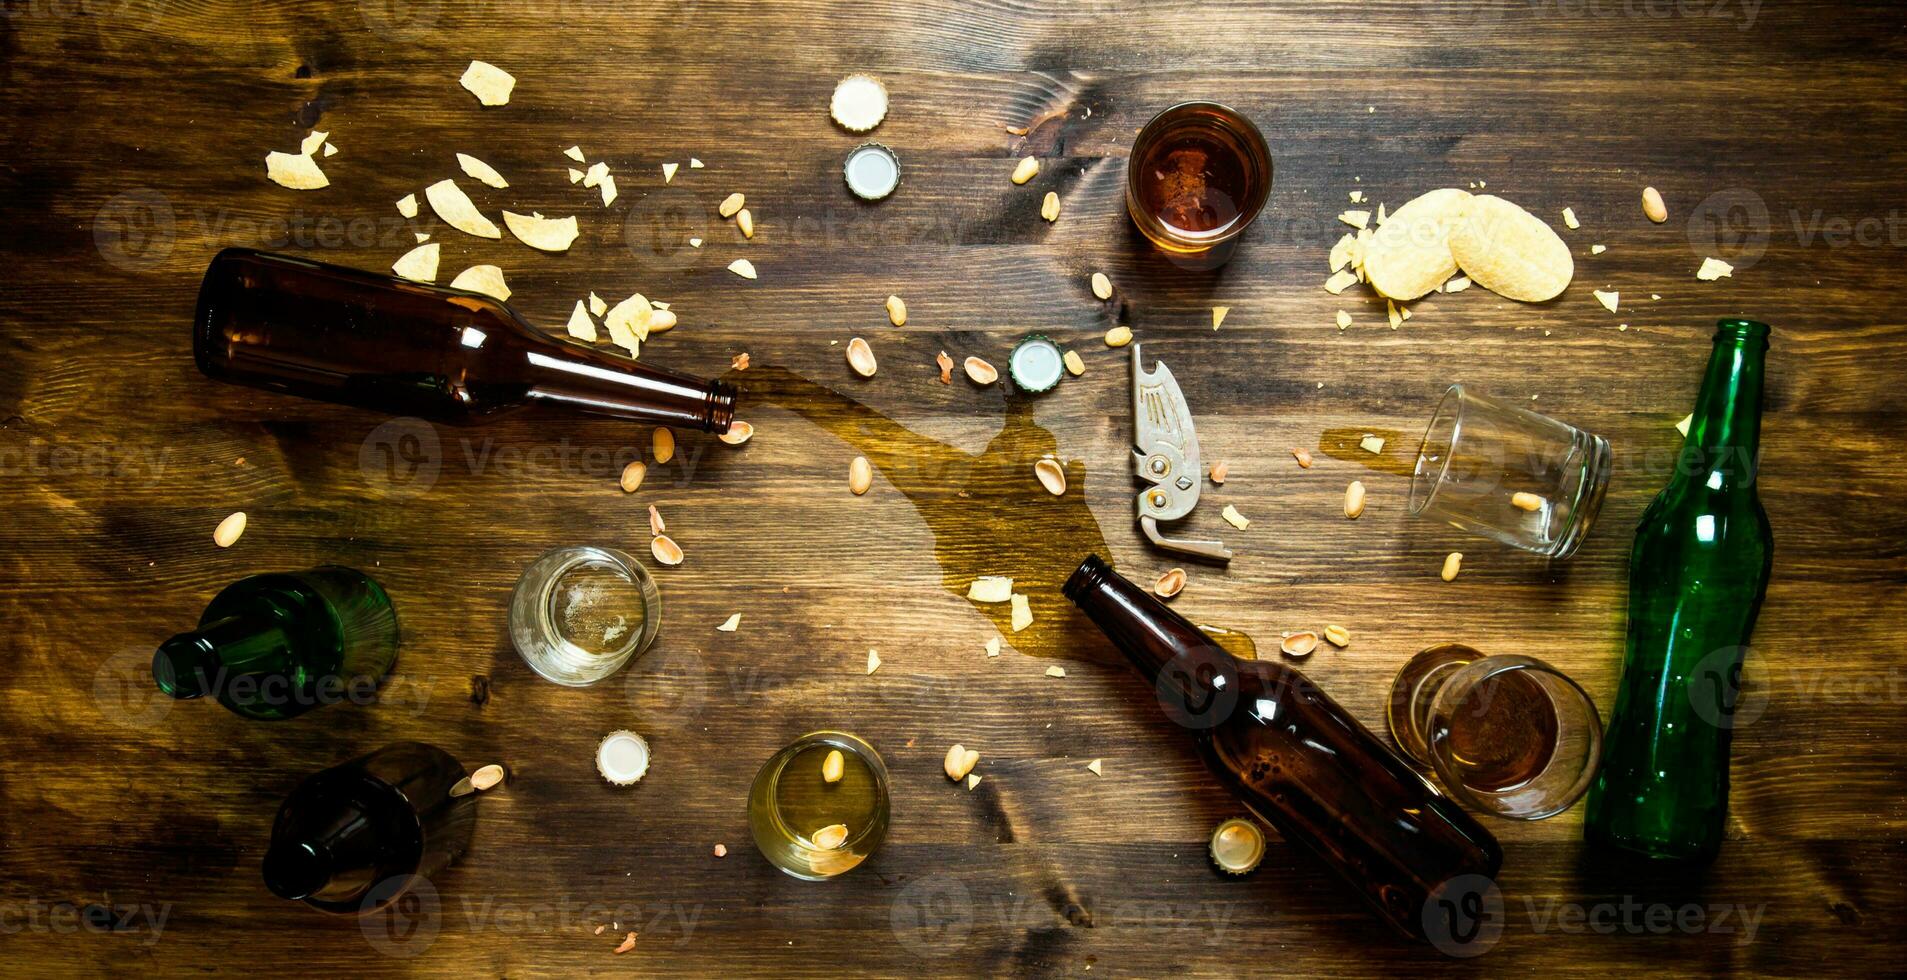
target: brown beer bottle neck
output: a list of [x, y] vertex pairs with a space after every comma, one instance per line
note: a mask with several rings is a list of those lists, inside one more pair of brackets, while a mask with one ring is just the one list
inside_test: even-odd
[[1164, 703], [1204, 704], [1228, 686], [1237, 691], [1238, 661], [1195, 625], [1110, 567], [1096, 555], [1088, 555], [1062, 586], [1062, 592], [1121, 650], [1146, 679], [1157, 687]]

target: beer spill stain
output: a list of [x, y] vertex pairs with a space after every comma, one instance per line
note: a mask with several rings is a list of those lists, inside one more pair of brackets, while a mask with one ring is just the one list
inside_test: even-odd
[[1059, 456], [1053, 433], [1034, 423], [1031, 397], [1008, 395], [1004, 426], [977, 455], [921, 435], [839, 392], [778, 367], [759, 366], [727, 378], [745, 388], [750, 402], [777, 405], [793, 412], [847, 443], [907, 498], [934, 535], [934, 551], [946, 590], [964, 598], [973, 579], [984, 576], [1010, 576], [1016, 592], [1026, 595], [1035, 620], [1025, 631], [1011, 632], [1009, 603], [970, 603], [991, 620], [1005, 641], [1024, 654], [1040, 657], [1117, 661], [1118, 655], [1100, 633], [1061, 593], [1061, 585], [1087, 554], [1109, 554], [1101, 528], [1085, 502], [1086, 467], [1078, 460], [1064, 461], [1068, 490], [1061, 496], [1050, 495], [1035, 478], [1033, 462], [1047, 455]]
[[[1331, 458], [1355, 463], [1380, 472], [1407, 477], [1412, 476], [1420, 439], [1411, 439], [1406, 442], [1404, 435], [1394, 430], [1363, 428], [1339, 428], [1326, 431], [1319, 436], [1318, 451]], [[1360, 443], [1366, 436], [1375, 436], [1385, 440], [1384, 451], [1375, 455], [1363, 448]]]

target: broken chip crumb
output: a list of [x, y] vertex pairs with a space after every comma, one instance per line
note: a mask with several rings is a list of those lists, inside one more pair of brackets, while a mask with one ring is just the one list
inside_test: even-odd
[[716, 627], [717, 630], [723, 632], [737, 632], [741, 618], [741, 614], [737, 613], [732, 615]]
[[417, 196], [413, 193], [407, 195], [396, 202], [396, 207], [402, 217], [409, 218], [416, 218], [419, 212]]
[[1387, 299], [1386, 303], [1387, 307], [1387, 315], [1391, 329], [1396, 330], [1401, 324], [1403, 319], [1399, 309], [1394, 302]]
[[602, 178], [599, 185], [602, 202], [605, 207], [613, 203], [618, 195], [617, 185], [613, 175], [605, 174]]
[[421, 244], [428, 241], [431, 237], [428, 233], [414, 232], [413, 234], [416, 243]]
[[634, 948], [636, 944], [637, 932], [628, 932], [620, 945], [613, 951], [618, 954], [626, 953]]
[[731, 363], [734, 370], [745, 370], [749, 368], [750, 358], [748, 352], [744, 352], [734, 356]]
[[1732, 277], [1733, 266], [1727, 262], [1711, 257], [1705, 257], [1696, 275], [1696, 279], [1704, 281], [1714, 281], [1724, 277]]
[[597, 187], [608, 174], [609, 170], [607, 163], [600, 161], [588, 167], [581, 185], [587, 188]]
[[1045, 675], [1050, 677], [1063, 678], [1067, 675], [1064, 668], [1057, 665], [1046, 667]]
[[970, 792], [980, 784], [982, 777], [977, 774], [970, 774], [967, 776], [966, 783], [967, 788]]
[[420, 282], [434, 282], [437, 275], [440, 256], [440, 244], [433, 243], [419, 246], [409, 251], [394, 263], [392, 267], [394, 274], [408, 280]]
[[450, 284], [451, 288], [471, 291], [491, 296], [500, 301], [507, 301], [512, 292], [505, 283], [501, 268], [496, 266], [480, 264], [469, 267], [457, 275]]
[[565, 156], [577, 162], [586, 162], [586, 157], [584, 153], [578, 145], [574, 145], [562, 152]]
[[1592, 244], [1590, 249], [1591, 255], [1599, 255], [1606, 251], [1606, 246], [1601, 244]]
[[986, 656], [991, 658], [1000, 656], [1002, 645], [1001, 637], [996, 636], [988, 639], [984, 645], [984, 649]]
[[1361, 439], [1359, 445], [1364, 451], [1374, 454], [1381, 454], [1386, 443], [1386, 439], [1370, 434], [1365, 434]]
[[1341, 330], [1349, 327], [1352, 323], [1352, 318], [1349, 313], [1341, 309], [1336, 312], [1336, 321], [1337, 327]]
[[691, 237], [688, 241], [691, 247], [697, 248], [701, 248], [703, 244], [703, 239], [699, 237]]
[[673, 176], [677, 173], [679, 165], [674, 162], [665, 162], [661, 166], [665, 184], [672, 182]]
[[1101, 759], [1094, 759], [1086, 766], [1087, 770], [1097, 775], [1103, 775]]
[[866, 673], [870, 675], [880, 668], [882, 661], [876, 649], [870, 648], [867, 653], [866, 668]]
[[1692, 413], [1691, 413], [1675, 424], [1675, 428], [1686, 438], [1688, 435], [1690, 426], [1692, 422]]
[[330, 142], [323, 143], [323, 156], [328, 157], [335, 155], [339, 152], [338, 148]]
[[1620, 299], [1618, 291], [1593, 290], [1593, 294], [1596, 300], [1610, 312], [1617, 312]]
[[301, 143], [300, 153], [309, 156], [318, 150], [328, 138], [328, 132], [312, 130]]
[[479, 237], [501, 239], [501, 230], [481, 212], [465, 193], [456, 185], [453, 179], [448, 178], [426, 187], [425, 195], [433, 210], [442, 220], [461, 231]]
[[1359, 281], [1357, 274], [1347, 267], [1334, 273], [1324, 282], [1324, 288], [1333, 295], [1341, 294], [1345, 289]]
[[570, 183], [576, 184], [582, 181], [585, 176], [584, 172], [573, 168], [568, 168], [567, 172]]
[[304, 154], [290, 154], [277, 151], [267, 153], [266, 161], [268, 178], [279, 185], [296, 190], [312, 190], [324, 188], [329, 185], [328, 179], [311, 156]]
[[1371, 214], [1368, 210], [1346, 210], [1337, 216], [1338, 220], [1355, 228], [1364, 229], [1369, 226]]
[[1242, 530], [1249, 527], [1250, 521], [1232, 505], [1227, 504], [1223, 509], [1221, 516], [1234, 527]]
[[579, 234], [577, 220], [574, 216], [557, 219], [547, 218], [538, 214], [522, 215], [505, 210], [502, 214], [506, 225], [514, 236], [527, 245], [546, 252], [566, 252]]
[[728, 852], [725, 844], [717, 843], [712, 850], [715, 857], [720, 858], [725, 857]]
[[598, 338], [597, 329], [587, 310], [583, 301], [579, 300], [575, 305], [566, 327], [569, 336], [587, 342], [594, 343]]
[[508, 188], [509, 184], [495, 169], [483, 161], [468, 154], [456, 153], [455, 156], [461, 169], [469, 176], [491, 187], [501, 189]]
[[1561, 213], [1566, 227], [1572, 230], [1580, 229], [1580, 224], [1572, 208], [1565, 207]]
[[1022, 594], [1015, 593], [1010, 598], [1010, 628], [1012, 632], [1020, 632], [1032, 624], [1033, 618], [1027, 597]]
[[508, 103], [516, 81], [511, 74], [491, 64], [473, 60], [460, 79], [460, 84], [478, 98], [481, 104], [487, 106], [500, 106]]
[[601, 316], [608, 310], [608, 304], [595, 293], [593, 291], [589, 293], [588, 300], [589, 308], [591, 313], [596, 316]]
[[756, 269], [748, 259], [737, 259], [727, 267], [729, 271], [745, 279], [752, 280], [758, 279]]
[[1013, 578], [1004, 576], [981, 576], [974, 579], [970, 585], [966, 596], [969, 600], [977, 602], [996, 603], [1009, 601], [1013, 595]]
[[1212, 327], [1215, 331], [1220, 327], [1230, 310], [1230, 307], [1224, 306], [1214, 306], [1212, 309]]
[[690, 157], [689, 167], [692, 169], [703, 169], [705, 165], [699, 158]]

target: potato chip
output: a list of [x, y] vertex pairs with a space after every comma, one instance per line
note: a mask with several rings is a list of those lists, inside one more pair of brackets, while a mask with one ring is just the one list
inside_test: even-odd
[[414, 232], [415, 241], [420, 244], [428, 241], [431, 237], [428, 233]]
[[433, 243], [421, 245], [409, 251], [393, 264], [392, 269], [397, 276], [409, 280], [420, 282], [434, 282], [436, 278], [440, 259], [440, 245]]
[[505, 223], [513, 235], [525, 244], [537, 249], [549, 252], [562, 252], [567, 250], [578, 235], [577, 219], [573, 216], [557, 219], [547, 218], [537, 214], [526, 216], [504, 210], [503, 215]]
[[852, 132], [865, 132], [878, 126], [888, 110], [888, 95], [881, 82], [869, 75], [853, 73], [839, 82], [832, 96], [830, 111], [835, 122]]
[[338, 148], [329, 142], [325, 142], [322, 147], [323, 151], [323, 156], [328, 157], [335, 155], [339, 152]]
[[589, 166], [582, 181], [582, 186], [589, 188], [597, 187], [608, 174], [609, 167], [606, 162], [600, 161]]
[[1562, 217], [1567, 228], [1571, 230], [1576, 230], [1580, 228], [1580, 223], [1575, 214], [1573, 208], [1565, 207], [1561, 213]]
[[599, 186], [603, 204], [606, 208], [615, 200], [618, 194], [614, 176], [606, 174], [602, 178]]
[[487, 106], [500, 106], [508, 103], [516, 81], [509, 73], [488, 63], [473, 60], [460, 79], [460, 84], [478, 98], [481, 104]]
[[407, 195], [396, 202], [396, 208], [404, 218], [416, 218], [419, 212], [415, 193]]
[[597, 329], [587, 310], [583, 301], [579, 300], [574, 307], [566, 327], [569, 336], [587, 342], [595, 342], [598, 338]]
[[1471, 284], [1470, 279], [1460, 276], [1449, 280], [1443, 286], [1442, 291], [1448, 293], [1454, 293], [1462, 291], [1468, 288]]
[[502, 270], [494, 265], [475, 265], [464, 270], [450, 283], [450, 287], [489, 295], [501, 301], [507, 301], [512, 292], [504, 282]]
[[453, 227], [477, 237], [501, 239], [501, 231], [496, 225], [483, 215], [463, 191], [455, 184], [453, 179], [446, 179], [426, 187], [425, 195], [433, 210], [440, 218]]
[[568, 168], [567, 172], [570, 183], [575, 184], [583, 180], [585, 176], [584, 172], [573, 168]]
[[1593, 294], [1596, 300], [1610, 312], [1617, 312], [1620, 299], [1618, 291], [1593, 290]]
[[313, 130], [301, 143], [300, 152], [307, 156], [311, 156], [322, 147], [328, 138], [328, 132]]
[[1458, 271], [1448, 243], [1452, 230], [1462, 221], [1471, 195], [1460, 188], [1442, 188], [1420, 195], [1394, 211], [1374, 233], [1364, 251], [1362, 268], [1368, 281], [1381, 295], [1404, 302], [1426, 295]]
[[320, 189], [328, 186], [329, 181], [312, 157], [305, 154], [294, 154], [272, 151], [267, 154], [266, 161], [268, 178], [279, 185], [296, 190], [307, 190]]
[[1338, 220], [1353, 227], [1361, 229], [1368, 227], [1371, 213], [1367, 210], [1348, 210], [1338, 215]]
[[[641, 293], [636, 293], [608, 310], [604, 317], [605, 326], [610, 330], [612, 340], [622, 334], [627, 334], [638, 340], [647, 340], [653, 311], [652, 304]], [[617, 340], [618, 345], [628, 346]]]
[[588, 297], [588, 301], [590, 312], [594, 315], [599, 317], [604, 315], [608, 309], [608, 304], [592, 291]]
[[509, 184], [496, 170], [486, 163], [468, 154], [459, 153], [455, 155], [461, 169], [469, 176], [491, 187], [501, 189], [508, 188]]
[[1732, 277], [1733, 266], [1727, 262], [1711, 257], [1705, 257], [1696, 275], [1696, 279], [1704, 281], [1714, 281], [1722, 277]]
[[757, 278], [757, 273], [753, 263], [746, 259], [737, 259], [728, 266], [728, 270], [745, 279], [753, 280]]
[[1345, 289], [1358, 281], [1358, 276], [1347, 268], [1335, 273], [1326, 280], [1324, 288], [1330, 293], [1334, 295], [1340, 294]]
[[671, 183], [674, 176], [678, 170], [679, 164], [672, 162], [662, 164], [662, 168], [665, 184]]
[[563, 151], [564, 155], [577, 162], [585, 162], [587, 158], [579, 146], [574, 145]]
[[1335, 273], [1351, 263], [1357, 252], [1356, 245], [1356, 239], [1353, 233], [1346, 233], [1333, 246], [1330, 253], [1330, 259], [1331, 271]]
[[692, 157], [690, 160], [689, 165], [691, 169], [703, 169], [705, 165], [699, 158]]
[[1470, 200], [1464, 217], [1448, 238], [1452, 255], [1470, 280], [1507, 298], [1525, 302], [1543, 302], [1561, 294], [1573, 276], [1573, 261], [1567, 245], [1544, 221], [1513, 203], [1492, 195], [1474, 195]]

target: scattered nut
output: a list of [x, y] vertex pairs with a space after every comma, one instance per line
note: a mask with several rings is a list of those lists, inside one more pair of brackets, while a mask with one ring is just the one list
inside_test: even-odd
[[1053, 457], [1048, 456], [1037, 460], [1034, 465], [1034, 472], [1041, 485], [1053, 496], [1062, 496], [1067, 490], [1067, 479], [1063, 466]]
[[1311, 468], [1313, 461], [1311, 454], [1306, 450], [1302, 448], [1294, 448], [1291, 452], [1300, 467], [1307, 469]]
[[1038, 174], [1040, 167], [1038, 159], [1032, 156], [1027, 156], [1020, 160], [1011, 175], [1011, 181], [1017, 185], [1023, 185]]
[[1531, 512], [1541, 509], [1543, 502], [1543, 498], [1537, 494], [1526, 492], [1515, 492], [1511, 498], [1511, 503], [1517, 508]]
[[1131, 342], [1133, 335], [1131, 328], [1127, 326], [1122, 325], [1111, 328], [1105, 335], [1105, 343], [1110, 347], [1117, 348], [1122, 347]]
[[725, 444], [737, 446], [746, 442], [752, 437], [754, 430], [752, 423], [736, 420], [731, 423], [729, 431], [719, 436], [718, 439]]
[[655, 559], [662, 564], [670, 566], [680, 565], [684, 558], [684, 553], [680, 546], [666, 535], [657, 535], [652, 542], [652, 554]]
[[846, 347], [846, 358], [851, 368], [861, 377], [873, 377], [877, 369], [876, 359], [871, 347], [863, 338], [853, 337]]
[[722, 858], [726, 856], [728, 850], [725, 845], [726, 844], [718, 843], [713, 847], [713, 855], [718, 858]]
[[1180, 593], [1186, 584], [1187, 578], [1185, 570], [1180, 567], [1175, 567], [1160, 575], [1155, 585], [1155, 594], [1161, 598], [1170, 598]]
[[1048, 191], [1042, 201], [1041, 212], [1042, 218], [1050, 223], [1055, 221], [1060, 213], [1060, 200], [1056, 192]]
[[851, 461], [849, 473], [849, 488], [856, 495], [863, 495], [870, 489], [872, 478], [871, 464], [864, 456], [857, 456]]
[[489, 789], [499, 784], [506, 775], [502, 765], [492, 764], [484, 766], [472, 773], [469, 777], [470, 782], [473, 788], [480, 791]]
[[1645, 214], [1651, 221], [1658, 224], [1666, 221], [1668, 216], [1665, 203], [1660, 193], [1652, 186], [1646, 186], [1642, 193], [1642, 207]]
[[638, 489], [646, 475], [646, 465], [638, 459], [627, 464], [622, 473], [619, 481], [622, 490], [627, 493], [633, 493]]
[[718, 206], [718, 212], [723, 219], [731, 217], [741, 210], [745, 202], [745, 196], [738, 191], [727, 196]]
[[1442, 580], [1447, 582], [1455, 579], [1459, 573], [1463, 555], [1459, 552], [1452, 552], [1446, 558], [1442, 566], [1440, 573]]
[[748, 208], [743, 208], [736, 213], [738, 226], [745, 238], [752, 239], [754, 231], [754, 224], [751, 212]]
[[622, 942], [613, 952], [620, 954], [630, 951], [635, 947], [638, 933], [631, 931], [626, 934], [625, 938]]
[[1109, 300], [1113, 294], [1113, 286], [1109, 278], [1104, 273], [1094, 272], [1091, 278], [1091, 288], [1094, 295], [1101, 300]]
[[824, 850], [832, 850], [840, 847], [848, 837], [848, 828], [843, 824], [833, 824], [817, 830], [812, 837], [812, 842], [816, 848]]
[[1083, 375], [1085, 368], [1083, 360], [1077, 351], [1068, 349], [1063, 356], [1063, 363], [1067, 371], [1075, 377]]
[[999, 376], [996, 368], [987, 361], [979, 357], [971, 356], [965, 359], [963, 367], [966, 374], [974, 383], [982, 385], [990, 385], [996, 382]]
[[940, 370], [940, 383], [945, 384], [951, 384], [951, 376], [954, 365], [953, 359], [943, 350], [936, 357], [936, 362]]
[[652, 438], [652, 448], [653, 454], [658, 464], [665, 464], [671, 460], [675, 451], [675, 438], [672, 431], [665, 426], [659, 426], [654, 431]]
[[979, 758], [978, 750], [970, 750], [957, 743], [950, 747], [945, 756], [943, 764], [944, 771], [950, 780], [958, 781], [962, 779], [974, 768]]
[[658, 507], [652, 504], [648, 508], [648, 518], [651, 530], [652, 536], [659, 536], [666, 533], [666, 523], [659, 511]]
[[1361, 481], [1354, 481], [1349, 484], [1345, 493], [1344, 504], [1344, 513], [1347, 518], [1354, 519], [1359, 518], [1365, 507], [1366, 490]]
[[216, 545], [221, 548], [228, 548], [234, 544], [245, 531], [248, 520], [246, 513], [242, 511], [238, 511], [229, 515], [218, 524], [214, 533], [214, 540]]
[[1327, 625], [1324, 629], [1323, 634], [1324, 638], [1336, 647], [1342, 648], [1348, 646], [1350, 639], [1350, 635], [1345, 627], [1338, 625]]
[[1294, 657], [1308, 656], [1317, 648], [1320, 638], [1316, 632], [1307, 630], [1283, 633], [1280, 642], [1281, 653]]
[[830, 750], [824, 760], [822, 767], [822, 777], [825, 783], [839, 782], [844, 776], [844, 757], [840, 749]]
[[908, 312], [904, 300], [897, 295], [889, 295], [885, 302], [886, 312], [892, 324], [897, 327], [906, 325]]
[[1224, 461], [1219, 461], [1212, 464], [1209, 473], [1211, 481], [1216, 485], [1222, 485], [1226, 482], [1229, 472], [1229, 463]]
[[732, 359], [732, 368], [738, 371], [747, 370], [750, 364], [750, 357], [747, 351], [734, 356]]

